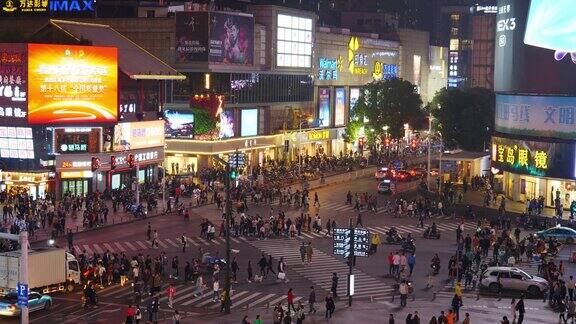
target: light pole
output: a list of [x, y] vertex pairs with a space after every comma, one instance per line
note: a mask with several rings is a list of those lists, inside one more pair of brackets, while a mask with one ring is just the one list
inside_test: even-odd
[[[27, 288], [28, 286], [28, 244], [29, 246], [28, 237], [28, 231], [21, 231], [19, 235], [3, 233], [0, 233], [0, 238], [14, 241], [18, 241], [20, 244], [20, 249], [21, 253], [20, 257], [19, 274], [19, 286], [21, 285]], [[29, 324], [29, 310], [28, 306], [27, 301], [28, 292], [26, 292], [26, 303], [21, 305], [20, 306], [21, 315], [20, 324]]]
[[[433, 118], [431, 114], [429, 116], [429, 126], [428, 143], [427, 166], [427, 184], [430, 191], [431, 185], [430, 181], [431, 173], [430, 175], [431, 169], [431, 152], [432, 150], [431, 145], [432, 139], [436, 137], [440, 139], [440, 147], [438, 177], [442, 178], [441, 166], [443, 149], [443, 141], [442, 134], [438, 131], [436, 135], [432, 133], [432, 120]], [[440, 191], [441, 184], [440, 186], [439, 184], [438, 189]]]

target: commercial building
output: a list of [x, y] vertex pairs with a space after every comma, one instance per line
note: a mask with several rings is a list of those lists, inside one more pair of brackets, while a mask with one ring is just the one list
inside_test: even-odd
[[[0, 154], [3, 165], [0, 189], [11, 191], [26, 191], [34, 197], [43, 197], [47, 191], [57, 197], [67, 194], [82, 196], [96, 191], [103, 192], [133, 185], [136, 178], [141, 182], [157, 180], [164, 155], [164, 121], [157, 118], [163, 109], [165, 81], [183, 79], [182, 75], [108, 26], [57, 20], [50, 20], [46, 25], [28, 37], [29, 43], [15, 44], [0, 44], [3, 59], [0, 64], [3, 92], [0, 98]], [[137, 164], [141, 171], [136, 175], [130, 164]]]
[[491, 158], [496, 187], [508, 197], [517, 201], [543, 198], [546, 206], [554, 207], [558, 210], [569, 207], [572, 201], [576, 200], [576, 142], [574, 138], [576, 103], [576, 83], [573, 82], [576, 71], [576, 65], [564, 51], [569, 35], [559, 35], [551, 37], [545, 33], [547, 23], [536, 18], [544, 11], [548, 14], [557, 13], [568, 20], [553, 20], [559, 27], [570, 23], [570, 19], [576, 18], [576, 14], [565, 16], [567, 12], [574, 13], [569, 9], [543, 1], [500, 0], [497, 8], [495, 74], [496, 106], [495, 133], [492, 139]]

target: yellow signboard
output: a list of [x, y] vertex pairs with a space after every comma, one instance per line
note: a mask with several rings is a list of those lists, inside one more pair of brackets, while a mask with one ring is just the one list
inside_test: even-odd
[[308, 133], [308, 140], [312, 141], [328, 139], [330, 138], [330, 131], [328, 130], [322, 130], [320, 131], [313, 131]]

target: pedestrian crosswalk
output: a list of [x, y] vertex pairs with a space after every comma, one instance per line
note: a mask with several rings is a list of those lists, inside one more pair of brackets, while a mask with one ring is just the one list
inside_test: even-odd
[[[218, 309], [221, 305], [218, 298], [215, 302], [212, 289], [208, 287], [198, 290], [194, 284], [190, 283], [184, 284], [183, 283], [174, 285], [176, 292], [173, 301], [173, 307], [177, 309], [184, 307], [206, 308], [212, 310]], [[231, 309], [245, 308], [266, 307], [274, 305], [281, 301], [285, 303], [287, 296], [279, 294], [245, 290], [239, 291], [232, 288], [231, 300], [232, 302]], [[97, 292], [101, 298], [121, 300], [121, 302], [131, 299], [134, 295], [134, 289], [131, 285], [121, 286], [117, 285], [108, 287]], [[159, 300], [161, 305], [168, 303], [168, 298], [165, 294], [161, 293]], [[145, 305], [152, 297], [145, 294], [142, 299], [140, 304]], [[162, 292], [166, 289], [167, 285], [163, 285], [160, 290]], [[301, 301], [302, 297], [296, 297], [295, 302]]]
[[[427, 229], [414, 225], [393, 225], [400, 234], [406, 234], [410, 233], [415, 234], [421, 234]], [[438, 231], [443, 232], [455, 232], [459, 224], [455, 223], [438, 223], [436, 224]], [[382, 235], [386, 235], [387, 231], [393, 226], [369, 226], [365, 227], [373, 233], [377, 233]], [[464, 223], [464, 230], [475, 230], [476, 226], [474, 224]]]
[[[302, 265], [299, 249], [299, 242], [291, 240], [274, 240], [272, 241], [251, 241], [250, 244], [266, 254], [271, 255], [278, 261], [282, 256], [287, 266], [297, 273], [327, 291], [331, 291], [332, 281], [332, 273], [337, 273], [340, 280], [337, 289], [338, 296], [346, 296], [347, 292], [347, 279], [349, 269], [345, 262], [314, 248], [312, 263], [309, 265]], [[380, 298], [393, 295], [395, 290], [392, 285], [388, 284], [358, 270], [354, 268], [355, 298]]]

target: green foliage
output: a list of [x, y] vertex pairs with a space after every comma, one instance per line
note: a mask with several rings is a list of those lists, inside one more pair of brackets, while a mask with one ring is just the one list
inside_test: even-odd
[[345, 132], [343, 136], [345, 141], [349, 143], [356, 141], [358, 139], [358, 135], [360, 130], [363, 125], [363, 122], [359, 120], [351, 120], [346, 127]]
[[494, 127], [495, 96], [492, 90], [481, 88], [473, 88], [464, 90], [456, 89], [448, 89], [444, 88], [437, 92], [430, 106], [431, 111], [434, 117], [434, 128], [441, 132], [446, 147], [451, 149], [456, 148], [472, 151], [483, 151], [485, 143], [490, 143], [490, 137]]
[[[408, 81], [396, 78], [393, 79], [374, 81], [363, 86], [360, 91], [360, 96], [356, 104], [351, 113], [352, 120], [357, 120], [360, 124], [360, 126], [364, 125], [368, 142], [372, 142], [376, 138], [380, 138], [385, 132], [383, 127], [388, 126], [387, 133], [396, 138], [404, 136], [404, 124], [407, 123], [413, 128], [420, 126], [425, 118], [424, 110], [421, 108], [422, 104], [420, 96], [416, 91], [414, 85]], [[355, 124], [351, 123], [348, 128], [359, 127]], [[368, 122], [364, 124], [364, 118], [368, 118]]]
[[216, 129], [216, 120], [210, 116], [209, 112], [204, 109], [198, 108], [191, 108], [194, 115], [194, 129], [196, 134], [203, 134], [208, 133]]

